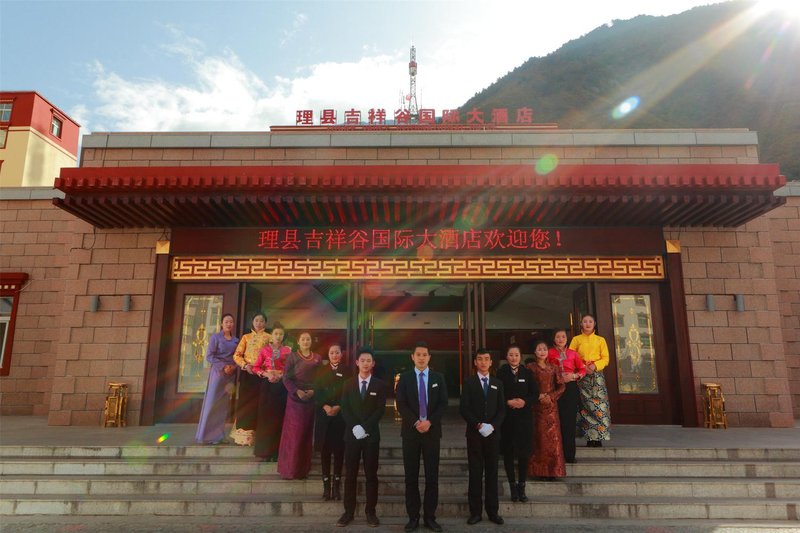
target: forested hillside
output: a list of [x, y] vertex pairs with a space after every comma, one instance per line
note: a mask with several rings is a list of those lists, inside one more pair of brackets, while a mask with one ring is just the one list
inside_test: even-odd
[[[766, 11], [753, 2], [736, 1], [698, 8], [668, 17], [641, 16], [603, 26], [578, 39], [569, 42], [548, 56], [532, 58], [465, 103], [461, 110], [480, 108], [488, 114], [493, 107], [532, 107], [535, 122], [555, 122], [562, 128], [745, 128], [759, 132], [760, 162], [778, 162], [788, 178], [800, 179], [800, 20], [782, 11]], [[631, 97], [639, 98], [639, 106], [623, 117], [613, 111], [617, 105]]]

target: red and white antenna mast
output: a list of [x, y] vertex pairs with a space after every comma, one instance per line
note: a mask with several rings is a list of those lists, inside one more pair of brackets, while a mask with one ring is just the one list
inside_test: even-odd
[[419, 113], [416, 92], [416, 77], [417, 73], [416, 50], [412, 44], [410, 51], [409, 73], [410, 79], [410, 90], [408, 98], [408, 109], [410, 117], [410, 121], [413, 123], [418, 123]]

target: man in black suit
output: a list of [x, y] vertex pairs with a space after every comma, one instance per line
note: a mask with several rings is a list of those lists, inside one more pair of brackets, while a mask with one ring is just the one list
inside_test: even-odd
[[489, 520], [497, 524], [503, 524], [504, 520], [499, 516], [498, 479], [498, 467], [500, 428], [505, 416], [505, 396], [502, 382], [488, 373], [492, 363], [491, 356], [486, 349], [480, 348], [476, 352], [472, 359], [477, 373], [464, 381], [460, 403], [460, 412], [466, 423], [466, 434], [469, 474], [468, 495], [470, 514], [467, 524], [472, 525], [482, 520], [482, 484], [485, 475], [485, 507]]
[[360, 460], [363, 458], [366, 481], [366, 500], [365, 511], [367, 523], [371, 527], [378, 527], [380, 523], [376, 515], [376, 509], [378, 490], [378, 479], [377, 475], [380, 439], [379, 422], [384, 413], [386, 400], [386, 387], [384, 382], [372, 376], [375, 361], [372, 349], [364, 347], [360, 350], [357, 360], [358, 374], [353, 378], [348, 379], [343, 386], [341, 401], [341, 412], [345, 422], [345, 466], [344, 511], [335, 526], [344, 527], [352, 521], [355, 514], [357, 478]]
[[425, 487], [423, 518], [425, 526], [432, 531], [440, 532], [443, 528], [435, 521], [435, 515], [438, 504], [438, 473], [440, 453], [440, 443], [442, 434], [441, 421], [448, 403], [448, 398], [444, 376], [440, 373], [430, 370], [429, 365], [431, 357], [427, 344], [418, 341], [411, 356], [415, 368], [402, 374], [399, 379], [396, 392], [396, 404], [402, 418], [401, 432], [405, 478], [405, 493], [406, 505], [409, 521], [404, 528], [407, 532], [417, 530], [419, 523], [421, 502], [418, 482], [419, 478], [420, 456], [424, 459]]

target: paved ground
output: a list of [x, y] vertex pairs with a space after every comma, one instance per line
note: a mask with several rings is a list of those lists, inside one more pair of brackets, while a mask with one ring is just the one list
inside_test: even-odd
[[[195, 424], [161, 424], [153, 426], [114, 428], [65, 426], [48, 426], [45, 417], [27, 417], [5, 416], [0, 418], [0, 445], [87, 446], [133, 446], [161, 444], [175, 446], [194, 445]], [[726, 429], [685, 428], [677, 426], [660, 426], [612, 425], [612, 440], [606, 446], [619, 447], [689, 448], [800, 448], [800, 423], [793, 428], [732, 428]], [[443, 447], [464, 445], [464, 426], [457, 413], [457, 408], [451, 405], [444, 425]], [[399, 445], [400, 424], [387, 415], [382, 423], [381, 433], [383, 442]]]

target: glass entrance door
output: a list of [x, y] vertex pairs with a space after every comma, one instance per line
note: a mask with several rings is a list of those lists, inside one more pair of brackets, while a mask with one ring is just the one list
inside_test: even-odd
[[674, 355], [667, 352], [663, 336], [663, 318], [658, 284], [598, 284], [596, 291], [598, 332], [606, 339], [610, 354], [610, 363], [604, 372], [609, 391], [612, 422], [634, 424], [679, 424], [678, 415], [679, 393], [675, 384], [677, 379]]
[[410, 356], [417, 341], [426, 341], [432, 355], [431, 368], [444, 374], [450, 397], [457, 397], [460, 392], [461, 359], [463, 354], [461, 325], [465, 294], [465, 283], [419, 282], [399, 281], [395, 282], [369, 282], [363, 285], [365, 343], [371, 343], [376, 355], [376, 375], [391, 384], [401, 372], [414, 368]]

